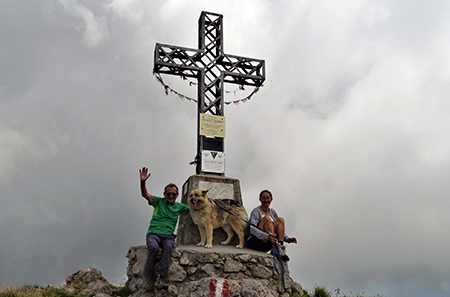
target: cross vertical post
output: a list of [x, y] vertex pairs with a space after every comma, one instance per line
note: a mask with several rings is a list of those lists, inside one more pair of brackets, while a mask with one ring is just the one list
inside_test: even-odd
[[199, 38], [198, 49], [194, 49], [157, 43], [155, 48], [154, 67], [154, 72], [193, 78], [197, 79], [198, 85], [197, 95], [198, 101], [197, 134], [197, 153], [195, 161], [197, 174], [217, 174], [224, 175], [224, 172], [215, 172], [203, 167], [202, 155], [205, 151], [224, 152], [224, 138], [204, 135], [200, 131], [201, 116], [205, 114], [224, 117], [224, 83], [253, 86], [261, 86], [265, 79], [265, 60], [254, 59], [225, 54], [223, 47], [223, 15], [202, 11], [199, 21]]

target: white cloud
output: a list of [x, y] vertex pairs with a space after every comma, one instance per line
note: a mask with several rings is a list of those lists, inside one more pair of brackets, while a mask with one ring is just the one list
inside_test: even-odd
[[127, 18], [132, 22], [138, 24], [142, 23], [143, 21], [144, 14], [143, 10], [141, 6], [141, 1], [135, 0], [114, 0], [107, 4], [106, 7], [116, 12], [119, 16]]
[[80, 4], [77, 0], [59, 0], [66, 10], [75, 16], [82, 19], [84, 23], [81, 25], [76, 26], [76, 29], [80, 31], [83, 35], [83, 39], [85, 43], [88, 47], [95, 47], [107, 40], [109, 36], [108, 29], [105, 16], [96, 16], [93, 11], [89, 9], [84, 5]]

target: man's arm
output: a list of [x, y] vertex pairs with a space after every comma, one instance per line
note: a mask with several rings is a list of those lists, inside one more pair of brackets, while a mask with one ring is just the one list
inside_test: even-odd
[[151, 194], [149, 194], [146, 188], [146, 182], [149, 177], [150, 177], [151, 173], [148, 173], [148, 168], [144, 167], [143, 168], [139, 170], [140, 174], [140, 183], [141, 193], [142, 197], [148, 200], [149, 204], [153, 204], [154, 198]]

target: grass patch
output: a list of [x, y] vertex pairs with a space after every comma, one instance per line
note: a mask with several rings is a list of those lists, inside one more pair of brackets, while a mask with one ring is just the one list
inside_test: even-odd
[[[92, 297], [94, 294], [88, 295], [83, 295], [75, 293], [70, 292], [64, 288], [44, 287], [46, 288], [38, 287], [31, 287], [27, 286], [20, 289], [16, 289], [9, 287], [0, 288], [0, 297], [81, 297], [79, 296]], [[127, 297], [133, 293], [126, 285], [122, 287], [113, 287], [113, 296], [118, 297]]]
[[122, 297], [127, 297], [131, 295], [133, 293], [131, 289], [127, 286], [122, 286], [124, 287], [117, 287], [114, 289], [113, 290], [113, 296]]
[[330, 292], [324, 287], [318, 286], [317, 285], [314, 289], [314, 291], [312, 297], [332, 297]]
[[[341, 290], [342, 289], [338, 288], [334, 290], [334, 294], [326, 288], [321, 286], [315, 286], [313, 291], [311, 292], [307, 292], [304, 288], [302, 296], [294, 287], [291, 288], [292, 290], [290, 297], [365, 297], [364, 292], [363, 293], [359, 293], [355, 295], [351, 292], [350, 291], [350, 295], [342, 294], [341, 295]], [[382, 297], [382, 296], [378, 294], [374, 296], [372, 297]]]
[[0, 289], [0, 297], [74, 297], [81, 296], [69, 292], [64, 289], [60, 288], [48, 287], [44, 288], [38, 287], [31, 287], [27, 286], [20, 289], [15, 289], [11, 287], [8, 287]]

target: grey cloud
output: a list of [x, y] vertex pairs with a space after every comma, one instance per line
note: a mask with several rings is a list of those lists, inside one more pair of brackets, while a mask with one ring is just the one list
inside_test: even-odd
[[[181, 185], [195, 170], [189, 163], [196, 153], [196, 105], [171, 94], [167, 95], [152, 75], [154, 43], [160, 42], [190, 47], [197, 46], [197, 21], [201, 10], [224, 13], [226, 51], [238, 55], [253, 56], [267, 60], [267, 82], [249, 102], [225, 107], [227, 119], [226, 154], [227, 176], [240, 179], [247, 211], [258, 205], [257, 195], [262, 189], [269, 188], [275, 196], [273, 207], [288, 221], [288, 234], [298, 237], [300, 244], [288, 246], [291, 274], [305, 287], [311, 290], [316, 283], [332, 290], [339, 286], [346, 294], [366, 291], [365, 295], [406, 296], [420, 295], [439, 296], [448, 292], [449, 260], [445, 249], [450, 243], [447, 227], [449, 158], [447, 53], [445, 40], [448, 33], [448, 6], [435, 2], [422, 9], [423, 2], [370, 2], [347, 4], [330, 2], [278, 3], [263, 1], [257, 10], [243, 11], [240, 2], [106, 1], [0, 1], [0, 38], [5, 41], [0, 48], [0, 223], [0, 283], [18, 286], [26, 284], [60, 284], [72, 271], [97, 266], [113, 283], [125, 277], [127, 248], [143, 243], [152, 211], [139, 195], [138, 168], [147, 165], [152, 173], [148, 189], [157, 196], [169, 181]], [[173, 88], [195, 96], [195, 91], [179, 78], [167, 76], [167, 81]]]

